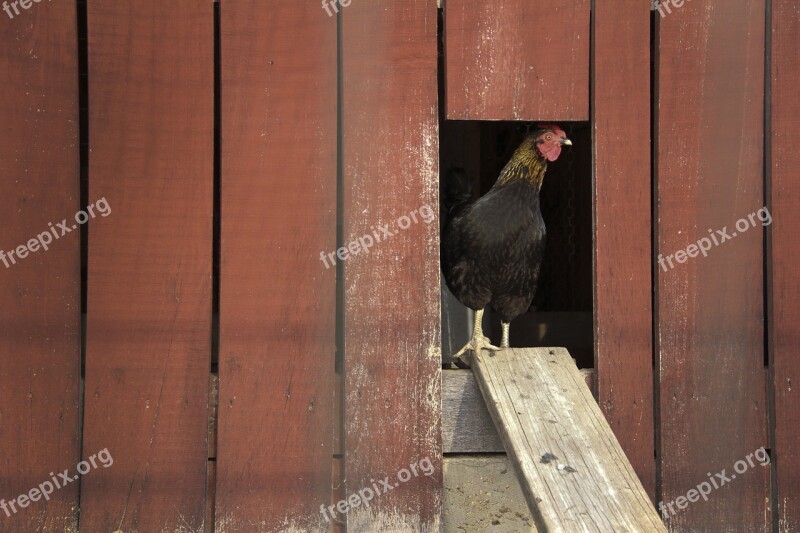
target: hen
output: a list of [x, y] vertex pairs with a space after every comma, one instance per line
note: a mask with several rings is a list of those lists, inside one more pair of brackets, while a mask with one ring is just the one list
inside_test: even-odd
[[[535, 293], [545, 247], [546, 229], [541, 213], [539, 194], [548, 164], [558, 158], [564, 145], [572, 145], [563, 130], [553, 124], [541, 124], [536, 131], [526, 137], [502, 170], [492, 189], [477, 201], [470, 203], [469, 185], [463, 173], [455, 172], [449, 177], [445, 192], [446, 221], [442, 237], [442, 269], [447, 285], [459, 301], [475, 311], [473, 337], [456, 355], [456, 359], [469, 348], [475, 353], [481, 349], [494, 351], [509, 347], [510, 321], [529, 309]], [[488, 304], [502, 317], [502, 339], [500, 348], [492, 345], [482, 331], [482, 316]]]

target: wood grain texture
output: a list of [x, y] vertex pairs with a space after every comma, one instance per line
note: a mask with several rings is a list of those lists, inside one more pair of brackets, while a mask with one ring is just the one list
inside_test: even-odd
[[[332, 478], [330, 500], [329, 504], [336, 506], [341, 501], [347, 499], [344, 468], [345, 462], [343, 457], [334, 457], [333, 461]], [[339, 515], [336, 519], [331, 521], [331, 526], [329, 530], [332, 533], [346, 533], [346, 518]]]
[[598, 402], [649, 495], [655, 500], [655, 487], [652, 323], [650, 122], [650, 13], [648, 3], [637, 0], [607, 0], [595, 4], [594, 20], [593, 138], [594, 142], [595, 314], [595, 366], [598, 370]]
[[[448, 454], [491, 453], [505, 453], [504, 448], [474, 376], [471, 370], [447, 370], [442, 373], [442, 425], [443, 453]], [[581, 369], [580, 372], [588, 388], [593, 394], [595, 374], [594, 369]]]
[[322, 263], [319, 254], [336, 248], [337, 90], [336, 20], [327, 16], [318, 3], [248, 0], [235, 0], [221, 4], [222, 104], [222, 228], [220, 297], [220, 373], [216, 524], [218, 533], [242, 531], [327, 531], [328, 526], [319, 509], [331, 499], [334, 422], [335, 291], [336, 271]]
[[593, 369], [580, 369], [581, 375], [583, 376], [585, 384], [589, 389], [593, 396], [597, 397], [596, 376], [596, 371]]
[[448, 370], [443, 372], [442, 383], [442, 432], [444, 453], [503, 453], [504, 449], [474, 377], [470, 370]]
[[556, 532], [666, 531], [649, 498], [568, 352], [562, 348], [512, 348], [492, 355], [484, 351], [472, 361], [472, 369], [510, 459], [516, 470], [524, 493], [539, 530]]
[[800, 11], [797, 3], [786, 0], [776, 0], [772, 2], [771, 71], [771, 209], [774, 222], [771, 227], [770, 332], [771, 359], [775, 413], [775, 426], [774, 430], [777, 477], [778, 530], [782, 532], [800, 531], [800, 418], [800, 368], [797, 357], [800, 340], [800, 242], [797, 237], [797, 230], [800, 225], [800, 149], [800, 101], [797, 97], [797, 89], [800, 85]]
[[[20, 259], [15, 250], [65, 218], [71, 219], [79, 209], [78, 78], [76, 11], [74, 3], [58, 2], [51, 4], [36, 4], [10, 19], [0, 11], [0, 85], [4, 89], [0, 105], [0, 247], [4, 263], [0, 261], [0, 359], [3, 365], [0, 380], [0, 498], [7, 502], [50, 479], [49, 473], [69, 468], [73, 474], [79, 458], [78, 415], [80, 368], [80, 235], [73, 231], [50, 244]], [[52, 494], [49, 501], [38, 500], [21, 509], [0, 511], [0, 530], [7, 532], [76, 532], [78, 485], [74, 483]], [[14, 252], [13, 263], [7, 253]]]
[[209, 460], [207, 464], [207, 481], [205, 513], [204, 533], [215, 533], [216, 486], [216, 460]]
[[[657, 266], [657, 367], [660, 383], [660, 460], [663, 502], [671, 502], [708, 478], [708, 474], [728, 469], [761, 446], [768, 446], [764, 374], [763, 239], [761, 225], [739, 235], [734, 224], [763, 207], [763, 144], [765, 1], [734, 3], [717, 0], [693, 0], [663, 18], [658, 17], [657, 106], [657, 252], [666, 257], [725, 227], [733, 239], [711, 247], [707, 257], [673, 259], [674, 268]], [[743, 531], [762, 531], [770, 529], [768, 468], [751, 469], [705, 501], [700, 501], [671, 516], [667, 522], [672, 531], [717, 530], [722, 523]]]
[[217, 449], [218, 424], [219, 392], [219, 379], [218, 374], [212, 373], [209, 380], [209, 405], [208, 428], [208, 459], [216, 459]]
[[[386, 476], [394, 479], [399, 470], [428, 457], [435, 470], [431, 476], [419, 476], [347, 514], [347, 527], [351, 533], [389, 531], [439, 531], [442, 504], [440, 300], [438, 220], [421, 218], [419, 211], [427, 206], [435, 217], [438, 207], [437, 55], [437, 14], [435, 1], [383, 3], [355, 2], [342, 11], [344, 216], [344, 240], [346, 244], [365, 235], [384, 235], [377, 227], [387, 225], [393, 236], [381, 239], [366, 252], [349, 257], [345, 263], [345, 441], [347, 494], [355, 492]], [[411, 217], [414, 212], [417, 222], [408, 224], [399, 217]]]
[[81, 531], [201, 531], [204, 523], [206, 486], [212, 282], [213, 149], [213, 4], [180, 0], [173, 2], [92, 2], [88, 4], [90, 171], [89, 201], [105, 197], [111, 209], [109, 216], [93, 222], [89, 229], [89, 270], [83, 458], [107, 448], [114, 461], [111, 467], [95, 469], [81, 481]]
[[589, 116], [589, 66], [590, 2], [585, 0], [499, 0], [492, 2], [477, 0], [448, 0], [445, 4], [445, 32], [446, 114], [448, 119], [491, 120], [587, 120]]

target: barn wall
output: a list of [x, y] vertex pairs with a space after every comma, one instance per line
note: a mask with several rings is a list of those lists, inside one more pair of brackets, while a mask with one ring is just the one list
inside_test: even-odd
[[[3, 79], [0, 89], [0, 259], [0, 356], [3, 368], [0, 377], [0, 499], [9, 500], [50, 478], [49, 473], [74, 465], [80, 458], [79, 414], [81, 358], [80, 283], [80, 236], [70, 230], [74, 215], [80, 208], [78, 132], [78, 68], [76, 11], [66, 3], [56, 3], [51, 9], [32, 12], [26, 23], [0, 19], [0, 69]], [[0, 511], [0, 530], [16, 533], [36, 530], [48, 533], [74, 530], [77, 520], [78, 486], [73, 484], [52, 495], [50, 500], [15, 513]], [[38, 246], [36, 253], [16, 255], [17, 248], [41, 234], [42, 243], [54, 242], [46, 252]], [[49, 224], [57, 225], [65, 218], [69, 235], [56, 228], [58, 239], [49, 235]]]
[[[656, 182], [657, 321], [656, 346], [659, 398], [661, 497], [665, 503], [672, 502], [722, 469], [736, 476], [723, 490], [668, 517], [672, 530], [711, 529], [726, 520], [752, 532], [770, 529], [770, 469], [759, 466], [733, 473], [734, 464], [761, 447], [769, 448], [768, 421], [764, 360], [765, 325], [763, 271], [763, 223], [735, 225], [764, 206], [764, 90], [765, 2], [732, 3], [709, 0], [687, 4], [658, 22]], [[709, 249], [706, 257], [687, 247], [699, 241]], [[708, 246], [703, 239], [719, 237], [719, 245]], [[718, 231], [726, 228], [731, 238], [724, 242]]]
[[[421, 212], [437, 214], [439, 133], [442, 118], [470, 121], [573, 121], [575, 129], [591, 132], [593, 234], [595, 391], [603, 411], [655, 502], [675, 503], [689, 491], [764, 447], [772, 461], [767, 468], [756, 463], [702, 500], [668, 514], [672, 531], [741, 528], [754, 531], [799, 529], [797, 350], [800, 343], [797, 156], [800, 13], [793, 2], [695, 0], [648, 15], [643, 1], [576, 2], [447, 0], [438, 14], [435, 0], [394, 3], [356, 1], [330, 15], [318, 4], [222, 0], [216, 29], [212, 3], [147, 1], [88, 4], [88, 33], [82, 35], [74, 2], [36, 3], [12, 17], [0, 10], [0, 196], [0, 248], [7, 253], [102, 197], [111, 211], [8, 266], [0, 260], [0, 500], [8, 501], [106, 448], [114, 464], [96, 467], [49, 498], [0, 516], [1, 531], [344, 531], [437, 530], [442, 523], [443, 489], [440, 356], [438, 223]], [[319, 511], [424, 459], [433, 470], [348, 513]], [[87, 115], [81, 118], [78, 72], [81, 54], [88, 60]], [[686, 247], [726, 229], [732, 238], [699, 255]], [[80, 186], [79, 132], [89, 135], [88, 186]], [[379, 227], [415, 213], [416, 220], [381, 243]], [[441, 96], [437, 91], [437, 14], [443, 26]], [[343, 249], [368, 234], [374, 238], [369, 252]], [[81, 329], [81, 292], [86, 296], [85, 333]], [[213, 327], [217, 283], [220, 330]], [[772, 215], [766, 229], [757, 216]]]
[[[773, 5], [771, 44], [764, 33], [767, 11], [766, 3], [734, 6], [710, 1], [663, 5], [653, 13], [656, 52], [652, 69], [648, 59], [648, 14], [642, 4], [595, 3], [592, 18], [592, 117], [594, 153], [595, 352], [598, 401], [654, 499], [670, 504], [708, 478], [708, 473], [731, 469], [763, 446], [777, 463], [749, 468], [713, 498], [667, 513], [671, 529], [712, 529], [731, 522], [753, 530], [788, 529], [795, 518], [796, 499], [793, 467], [794, 431], [788, 429], [796, 417], [790, 387], [794, 364], [787, 361], [789, 346], [796, 347], [795, 327], [790, 326], [796, 275], [787, 273], [795, 254], [786, 236], [792, 221], [793, 198], [788, 146], [793, 138], [795, 118], [788, 111], [787, 94], [798, 69], [785, 50], [798, 48], [792, 29], [798, 13], [781, 3]], [[477, 89], [463, 74], [502, 56], [502, 63], [537, 69], [539, 56], [498, 38], [504, 28], [484, 32], [475, 49], [454, 46], [471, 38], [463, 35], [466, 18], [479, 29], [482, 12], [467, 1], [449, 0], [445, 5], [445, 65], [466, 65], [462, 72], [447, 69], [447, 118], [488, 120], [520, 118], [513, 107], [495, 103], [504, 98], [502, 89], [468, 107], [462, 102]], [[749, 230], [705, 257], [675, 260], [674, 252], [749, 215], [757, 217]], [[772, 117], [782, 128], [772, 127], [772, 192], [765, 185], [765, 74], [767, 44], [772, 45]], [[773, 203], [785, 216], [770, 229], [757, 216]], [[541, 109], [523, 118], [542, 121], [561, 116]], [[492, 4], [492, 12], [504, 13], [513, 0]], [[771, 365], [766, 364], [765, 346], [772, 346]], [[546, 9], [543, 3], [529, 2], [526, 9]], [[495, 63], [481, 73], [491, 81]], [[650, 172], [650, 141], [654, 145], [652, 180]], [[777, 234], [769, 250], [763, 236]], [[652, 139], [649, 124], [650, 110], [655, 109]], [[508, 35], [514, 35], [515, 23], [507, 22]], [[655, 91], [648, 97], [651, 73]], [[562, 82], [577, 83], [577, 75]], [[548, 95], [546, 85], [537, 94]]]
[[768, 256], [769, 322], [769, 345], [771, 349], [771, 389], [774, 400], [773, 446], [775, 461], [775, 485], [777, 492], [773, 507], [778, 530], [784, 532], [800, 530], [800, 408], [796, 385], [800, 379], [797, 355], [800, 344], [800, 277], [797, 270], [800, 259], [800, 242], [797, 238], [797, 231], [800, 226], [800, 152], [797, 148], [800, 141], [800, 104], [795, 89], [800, 82], [800, 10], [793, 2], [779, 0], [772, 3], [771, 32], [768, 44], [771, 51], [770, 75], [768, 80], [770, 91], [768, 154], [769, 189], [768, 198], [774, 219]]
[[445, 79], [446, 111], [448, 119], [493, 120], [534, 120], [546, 117], [551, 120], [587, 120], [589, 115], [590, 0], [554, 0], [546, 3], [526, 0], [505, 0], [494, 2], [475, 0], [448, 0], [445, 4]]
[[[437, 41], [437, 12], [434, 2], [397, 2], [386, 5], [364, 2], [350, 6], [342, 15], [343, 247], [370, 236], [376, 240], [367, 253], [360, 252], [344, 262], [344, 435], [346, 490], [349, 495], [372, 485], [373, 480], [390, 479], [396, 488], [347, 514], [347, 531], [440, 531], [442, 504], [441, 391], [441, 360], [439, 312], [438, 223], [433, 217], [438, 208]], [[424, 460], [431, 470], [426, 474], [398, 480], [398, 472]], [[391, 236], [386, 234], [377, 226], [386, 226]]]
[[596, 4], [593, 22], [594, 87], [592, 124], [594, 163], [594, 293], [595, 367], [597, 371], [597, 400], [651, 498], [655, 498], [654, 425], [652, 349], [651, 213], [650, 108], [650, 56], [649, 11], [644, 3], [637, 0], [621, 0]]
[[211, 345], [214, 106], [213, 93], [213, 6], [185, 0], [164, 4], [155, 18], [148, 3], [88, 3], [89, 134], [89, 202], [107, 199], [108, 215], [89, 222], [87, 313], [83, 431], [83, 460], [107, 448], [114, 464], [94, 469], [81, 479], [80, 524], [81, 531], [148, 531], [202, 528], [205, 512], [208, 398]]
[[254, 523], [269, 531], [291, 526], [303, 531], [327, 531], [328, 523], [318, 509], [331, 498], [334, 426], [336, 268], [325, 268], [318, 255], [336, 249], [337, 81], [337, 28], [318, 5], [256, 0], [227, 2], [221, 6], [221, 177], [220, 382], [216, 498], [216, 531], [242, 531]]

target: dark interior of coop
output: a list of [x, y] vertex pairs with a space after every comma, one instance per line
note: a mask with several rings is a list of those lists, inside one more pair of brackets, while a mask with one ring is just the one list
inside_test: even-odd
[[[574, 145], [564, 150], [558, 160], [549, 165], [541, 191], [541, 210], [547, 229], [546, 252], [535, 297], [529, 310], [510, 324], [510, 343], [512, 347], [562, 346], [567, 348], [581, 368], [593, 368], [592, 192], [591, 171], [591, 130], [588, 122], [558, 122]], [[527, 133], [536, 129], [536, 122], [447, 120], [442, 119], [440, 130], [440, 188], [444, 183], [448, 172], [455, 167], [464, 169], [471, 181], [474, 200], [489, 191], [499, 174]], [[452, 366], [452, 355], [469, 340], [472, 328], [472, 311], [461, 304], [450, 292], [442, 280], [442, 350], [445, 369]], [[483, 327], [490, 339], [499, 342], [501, 331], [500, 319], [489, 306], [485, 313]]]

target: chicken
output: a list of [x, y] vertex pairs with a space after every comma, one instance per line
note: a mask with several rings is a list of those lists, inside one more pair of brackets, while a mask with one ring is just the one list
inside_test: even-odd
[[[481, 349], [496, 351], [509, 346], [510, 321], [529, 309], [535, 293], [545, 247], [546, 229], [541, 213], [539, 194], [548, 164], [558, 158], [564, 145], [572, 145], [563, 130], [553, 124], [540, 124], [537, 130], [525, 138], [503, 169], [491, 190], [475, 202], [470, 203], [469, 183], [463, 172], [453, 172], [445, 185], [444, 198], [447, 219], [443, 230], [441, 255], [443, 275], [450, 290], [459, 301], [476, 312], [472, 339], [455, 355], [456, 359], [469, 349], [476, 353]], [[502, 320], [502, 339], [500, 348], [493, 346], [482, 330], [482, 318], [486, 305], [491, 305]]]

